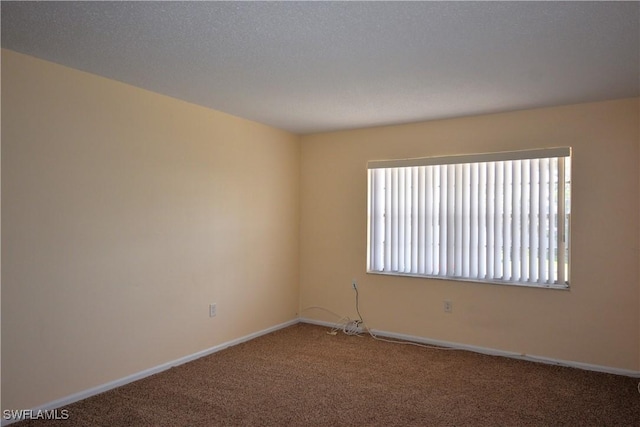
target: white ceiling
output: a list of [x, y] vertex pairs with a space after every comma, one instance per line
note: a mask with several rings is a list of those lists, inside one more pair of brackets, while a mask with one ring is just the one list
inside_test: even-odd
[[1, 2], [2, 23], [2, 47], [114, 79], [163, 94], [298, 133], [344, 129], [636, 96], [640, 95], [640, 2], [625, 2], [283, 2]]

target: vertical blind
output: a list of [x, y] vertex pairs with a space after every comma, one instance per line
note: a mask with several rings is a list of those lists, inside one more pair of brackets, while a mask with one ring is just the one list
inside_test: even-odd
[[568, 234], [570, 214], [570, 148], [556, 148], [505, 153], [369, 162], [368, 195], [368, 272], [375, 272], [452, 278], [549, 286], [567, 286], [569, 270]]

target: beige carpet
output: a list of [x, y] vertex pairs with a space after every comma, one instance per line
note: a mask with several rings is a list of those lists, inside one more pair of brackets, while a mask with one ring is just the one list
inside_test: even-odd
[[640, 398], [638, 379], [483, 355], [462, 351], [444, 351], [380, 342], [369, 338], [327, 334], [328, 328], [304, 324], [298, 324], [68, 406], [69, 419], [65, 421], [27, 421], [13, 425], [113, 426], [446, 426], [640, 426]]

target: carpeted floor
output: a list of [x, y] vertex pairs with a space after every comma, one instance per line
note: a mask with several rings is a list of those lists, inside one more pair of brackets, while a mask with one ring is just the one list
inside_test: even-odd
[[62, 421], [25, 421], [13, 425], [22, 427], [31, 425], [96, 426], [419, 426], [640, 426], [640, 397], [638, 379], [459, 351], [443, 351], [375, 341], [371, 338], [327, 334], [328, 328], [305, 324], [298, 324], [65, 407], [69, 412], [69, 419]]

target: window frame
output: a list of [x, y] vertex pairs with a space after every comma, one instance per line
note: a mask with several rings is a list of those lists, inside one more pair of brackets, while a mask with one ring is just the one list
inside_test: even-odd
[[[569, 289], [571, 273], [571, 238], [571, 212], [570, 208], [571, 190], [571, 168], [572, 150], [570, 146], [538, 149], [475, 154], [369, 161], [367, 167], [367, 258], [366, 273], [371, 274], [483, 283], [553, 289]], [[419, 166], [459, 165], [534, 159], [563, 159], [558, 161], [556, 182], [557, 186], [556, 194], [548, 193], [548, 205], [556, 204], [549, 209], [557, 209], [558, 214], [564, 212], [564, 217], [557, 216], [558, 226], [553, 228], [550, 217], [544, 220], [548, 227], [541, 231], [540, 215], [531, 230], [535, 230], [537, 237], [543, 232], [556, 230], [556, 235], [562, 230], [562, 238], [558, 237], [558, 247], [547, 248], [549, 252], [545, 254], [545, 261], [549, 263], [554, 262], [558, 265], [566, 265], [561, 275], [559, 267], [553, 270], [549, 267], [549, 273], [556, 280], [547, 282], [533, 281], [503, 279], [492, 277], [463, 277], [452, 274], [427, 274], [399, 271], [388, 271], [372, 268], [372, 216], [372, 211], [376, 209], [372, 205], [372, 169], [409, 168]], [[448, 244], [446, 251], [462, 251], [461, 247], [450, 249]], [[540, 176], [537, 188], [541, 189], [544, 185]], [[527, 244], [526, 251], [530, 250], [533, 245]], [[509, 221], [513, 221], [514, 215], [510, 215]], [[515, 184], [511, 183], [511, 193]], [[557, 197], [557, 201], [552, 201], [552, 197]], [[529, 222], [533, 213], [529, 212]], [[540, 257], [534, 257], [539, 263]], [[565, 201], [570, 202], [565, 207]], [[547, 184], [551, 183], [550, 176]], [[565, 163], [568, 159], [566, 171]], [[533, 188], [532, 182], [528, 185]]]

